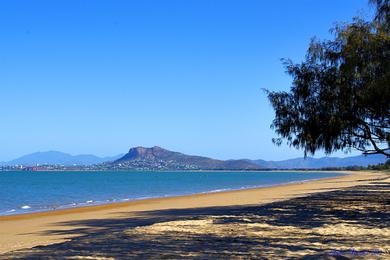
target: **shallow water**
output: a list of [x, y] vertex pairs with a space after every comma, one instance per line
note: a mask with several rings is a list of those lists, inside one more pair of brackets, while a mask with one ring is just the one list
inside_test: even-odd
[[0, 215], [8, 215], [75, 207], [149, 198], [164, 197], [230, 190], [269, 186], [293, 182], [297, 182], [343, 175], [338, 173], [284, 172], [158, 172], [113, 172], [109, 171], [101, 172], [73, 172], [0, 172]]

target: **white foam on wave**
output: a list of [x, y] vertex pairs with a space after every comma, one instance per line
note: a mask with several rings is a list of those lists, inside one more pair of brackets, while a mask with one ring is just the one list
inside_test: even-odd
[[32, 208], [28, 205], [25, 205], [20, 208], [22, 209], [28, 209]]
[[217, 189], [209, 191], [201, 192], [202, 194], [209, 193], [217, 193], [218, 192], [229, 191], [233, 189], [225, 188], [221, 188], [223, 189]]

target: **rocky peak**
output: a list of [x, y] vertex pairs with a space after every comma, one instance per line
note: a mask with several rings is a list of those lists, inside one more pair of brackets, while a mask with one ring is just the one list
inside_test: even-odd
[[131, 148], [127, 154], [119, 160], [122, 160], [120, 161], [127, 160], [150, 160], [162, 158], [170, 155], [172, 152], [169, 151], [158, 146], [156, 146], [149, 148], [139, 146], [137, 147]]

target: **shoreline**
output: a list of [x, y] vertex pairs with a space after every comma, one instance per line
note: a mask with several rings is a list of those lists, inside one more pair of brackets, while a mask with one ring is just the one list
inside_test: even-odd
[[354, 172], [356, 171], [335, 168], [335, 170], [317, 169], [304, 168], [302, 169], [297, 168], [291, 169], [270, 169], [264, 168], [266, 169], [226, 169], [222, 170], [216, 169], [194, 170], [152, 170], [154, 169], [146, 170], [127, 169], [119, 170], [115, 169], [109, 170], [108, 169], [102, 170], [79, 170], [81, 169], [73, 170], [16, 170], [18, 169], [12, 170], [1, 170], [0, 168], [0, 173], [5, 172], [22, 172], [29, 173], [52, 172], [75, 172], [73, 171], [80, 172], [105, 172], [109, 171], [116, 172], [133, 172], [137, 173], [154, 172], [168, 173], [173, 172]]
[[[299, 180], [273, 184], [265, 185], [260, 185], [246, 186], [238, 188], [230, 188], [213, 190], [201, 192], [181, 194], [177, 194], [165, 196], [153, 197], [133, 198], [129, 198], [119, 199], [115, 201], [101, 201], [85, 202], [81, 202], [73, 206], [68, 205], [61, 205], [56, 208], [51, 208], [26, 212], [5, 214], [0, 214], [0, 221], [5, 217], [10, 217], [22, 215], [30, 215], [30, 216], [41, 213], [61, 211], [68, 210], [83, 208], [88, 208], [92, 210], [93, 207], [104, 206], [112, 204], [119, 204], [126, 203], [139, 202], [157, 199], [162, 199], [171, 198], [192, 196], [205, 194], [205, 195], [209, 194], [229, 192], [239, 191], [246, 190], [251, 190], [265, 188], [269, 188], [293, 184], [298, 184], [315, 181], [322, 180], [337, 178], [345, 176], [350, 175], [350, 173], [346, 173], [331, 171], [307, 171], [307, 173], [332, 173], [343, 174], [335, 177], [327, 177], [308, 179]], [[291, 171], [287, 170], [285, 171], [272, 171], [275, 172], [297, 172], [302, 173], [302, 171]], [[271, 171], [264, 172], [258, 171], [262, 173], [267, 173]], [[15, 212], [16, 210], [12, 211]]]
[[52, 234], [49, 230], [59, 230], [64, 231], [76, 228], [83, 228], [83, 226], [72, 226], [66, 225], [63, 223], [76, 222], [94, 219], [110, 219], [115, 218], [122, 219], [129, 216], [138, 216], [145, 212], [156, 211], [170, 209], [189, 209], [215, 207], [253, 205], [259, 205], [304, 196], [315, 193], [340, 189], [363, 184], [368, 183], [373, 180], [388, 176], [384, 173], [380, 172], [359, 172], [333, 171], [331, 172], [346, 174], [338, 177], [321, 178], [316, 180], [300, 181], [297, 183], [290, 183], [266, 187], [203, 193], [198, 194], [169, 197], [136, 200], [106, 204], [39, 212], [14, 215], [0, 216], [0, 254], [19, 249], [62, 242], [78, 236], [77, 232], [69, 234], [63, 233]]

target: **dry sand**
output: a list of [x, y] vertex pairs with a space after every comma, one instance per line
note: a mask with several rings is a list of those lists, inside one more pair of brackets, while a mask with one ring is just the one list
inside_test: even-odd
[[[233, 232], [236, 236], [257, 238], [273, 236], [281, 238], [285, 236], [286, 232], [292, 237], [290, 244], [295, 244], [300, 236], [309, 235], [338, 236], [344, 234], [351, 236], [368, 236], [379, 239], [390, 238], [390, 229], [386, 227], [378, 228], [367, 228], [360, 224], [353, 225], [349, 222], [323, 225], [310, 229], [290, 225], [280, 226], [271, 225], [260, 221], [254, 221], [250, 214], [245, 217], [238, 217], [237, 214], [213, 215], [213, 209], [220, 207], [235, 206], [257, 206], [272, 202], [283, 201], [288, 199], [305, 197], [311, 194], [338, 190], [359, 185], [369, 185], [373, 183], [383, 182], [388, 175], [377, 172], [349, 172], [347, 176], [262, 188], [166, 198], [135, 201], [46, 212], [11, 216], [0, 216], [0, 254], [16, 250], [64, 242], [85, 235], [88, 229], [88, 234], [99, 233], [101, 229], [114, 228], [112, 223], [121, 223], [126, 219], [144, 220], [147, 222], [151, 215], [146, 213], [153, 212], [154, 218], [159, 211], [190, 209], [203, 209], [202, 218], [194, 219], [183, 219], [170, 221], [160, 217], [161, 221], [155, 221], [150, 225], [133, 225], [128, 221], [129, 228], [121, 226], [124, 234], [134, 237], [139, 236], [151, 237], [155, 239], [163, 235], [172, 234], [179, 239], [181, 236], [190, 237], [189, 234], [196, 235], [201, 234], [216, 237], [226, 237]], [[223, 220], [233, 222], [226, 225], [213, 225]], [[101, 223], [94, 226], [83, 224], [92, 222]], [[331, 206], [340, 208], [338, 210], [344, 210], [344, 205]], [[310, 249], [305, 249], [297, 255], [305, 254]], [[234, 223], [233, 219], [240, 219], [240, 223]], [[277, 209], [281, 212], [286, 209], [282, 208]], [[361, 207], [357, 203], [354, 207]], [[119, 231], [119, 224], [115, 231]], [[338, 248], [335, 243], [334, 248]]]

